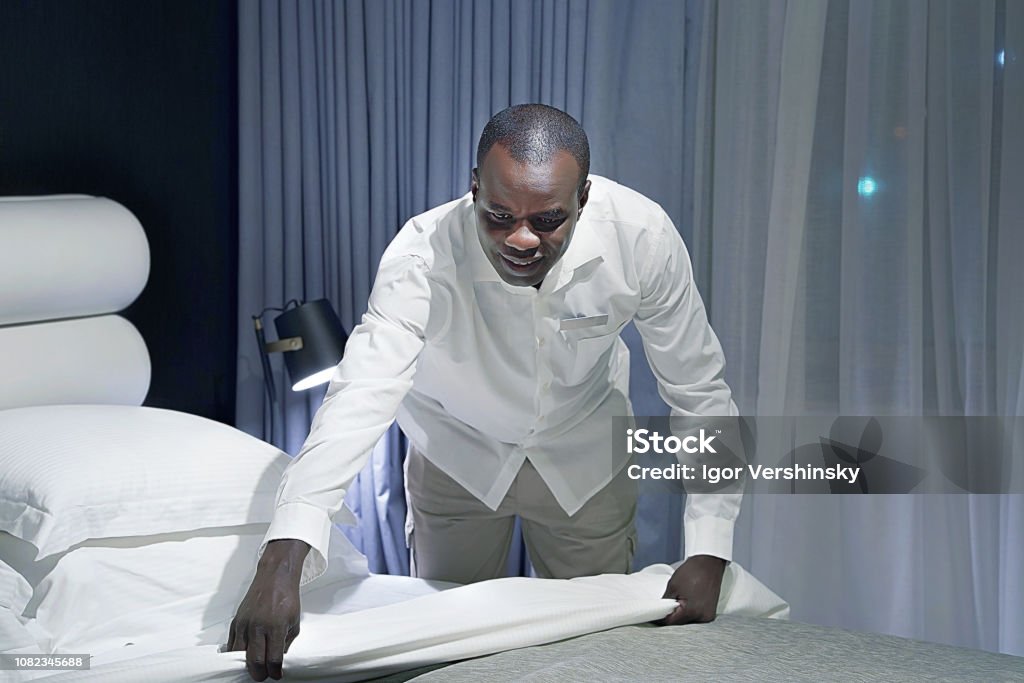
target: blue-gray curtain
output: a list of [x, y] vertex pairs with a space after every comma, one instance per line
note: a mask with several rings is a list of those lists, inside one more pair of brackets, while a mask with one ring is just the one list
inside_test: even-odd
[[[689, 241], [686, 215], [691, 174], [686, 151], [692, 136], [696, 62], [703, 2], [660, 0], [617, 2], [610, 0], [433, 0], [268, 0], [239, 3], [240, 93], [240, 303], [237, 426], [268, 439], [269, 415], [250, 315], [293, 299], [329, 298], [349, 331], [361, 318], [382, 250], [407, 218], [467, 192], [478, 135], [491, 115], [511, 104], [538, 101], [564, 109], [583, 123], [592, 143], [592, 171], [638, 189], [663, 205]], [[362, 522], [351, 535], [369, 557], [375, 572], [406, 573], [401, 443], [394, 427], [377, 449], [347, 498]], [[641, 499], [637, 566], [679, 558], [681, 501]], [[301, 445], [324, 390], [289, 392], [279, 357], [272, 359], [285, 424], [276, 430], [277, 443], [293, 455]], [[632, 397], [637, 414], [665, 413], [633, 329], [625, 334], [634, 351]]]
[[[259, 363], [248, 314], [293, 298], [329, 297], [350, 328], [361, 316], [379, 255], [405, 218], [466, 191], [477, 136], [489, 115], [512, 103], [539, 100], [565, 109], [582, 121], [591, 136], [594, 169], [662, 202], [690, 246], [699, 287], [728, 358], [727, 377], [743, 414], [847, 413], [1021, 414], [1024, 403], [1020, 309], [1024, 159], [1022, 55], [1024, 4], [1010, 1], [885, 0], [489, 1], [296, 1], [240, 2], [240, 335], [238, 425], [256, 435], [268, 435]], [[1023, 504], [1018, 496], [748, 497], [737, 528], [736, 557], [791, 602], [795, 619], [1022, 654]], [[405, 565], [400, 441], [394, 431], [381, 443], [348, 498], [362, 520], [353, 534], [377, 571], [403, 572]], [[679, 557], [681, 501], [641, 496], [638, 565]], [[278, 441], [292, 453], [300, 446], [320, 396], [287, 392], [281, 375], [277, 383], [286, 418]], [[639, 415], [664, 412], [632, 329], [626, 332], [633, 351], [632, 400]]]

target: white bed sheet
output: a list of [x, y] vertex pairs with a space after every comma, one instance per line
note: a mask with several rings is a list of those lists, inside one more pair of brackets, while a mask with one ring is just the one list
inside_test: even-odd
[[[285, 659], [285, 680], [353, 681], [426, 665], [469, 658], [522, 647], [546, 643], [620, 626], [661, 619], [674, 609], [676, 602], [659, 598], [673, 568], [655, 564], [636, 574], [579, 578], [567, 581], [519, 578], [500, 579], [437, 592], [439, 587], [417, 579], [379, 576], [322, 586], [305, 594], [302, 630]], [[227, 621], [188, 637], [189, 645], [162, 639], [167, 634], [152, 634], [132, 647], [133, 653], [104, 653], [94, 658], [91, 670], [67, 672], [43, 678], [48, 683], [67, 681], [154, 682], [218, 681], [243, 683], [248, 680], [242, 652], [222, 653], [218, 650], [227, 637]], [[787, 604], [735, 563], [728, 566], [718, 613], [784, 618], [789, 613]]]

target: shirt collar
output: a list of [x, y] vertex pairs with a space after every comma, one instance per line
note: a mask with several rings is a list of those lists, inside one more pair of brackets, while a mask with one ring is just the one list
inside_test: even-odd
[[568, 248], [556, 265], [548, 274], [546, 278], [555, 278], [555, 284], [551, 291], [555, 291], [565, 286], [570, 282], [577, 271], [591, 265], [595, 266], [603, 262], [603, 246], [597, 232], [597, 222], [588, 219], [585, 211], [576, 225]]
[[476, 228], [476, 218], [471, 197], [465, 204], [464, 235], [464, 244], [470, 260], [473, 278], [474, 282], [503, 282], [495, 269], [488, 259], [480, 243]]

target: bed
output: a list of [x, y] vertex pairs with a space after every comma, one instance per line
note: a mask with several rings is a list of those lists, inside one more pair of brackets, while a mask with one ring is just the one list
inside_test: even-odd
[[[119, 312], [139, 294], [148, 276], [148, 250], [143, 229], [126, 208], [101, 197], [0, 198], [0, 377], [4, 377], [0, 399], [0, 654], [7, 656], [55, 655], [74, 665], [74, 655], [89, 655], [76, 670], [0, 670], [0, 680], [91, 681], [247, 681], [242, 653], [221, 652], [233, 612], [252, 577], [256, 550], [271, 518], [277, 483], [289, 457], [266, 443], [227, 426], [184, 413], [141, 406], [148, 388], [150, 363], [144, 340]], [[736, 563], [728, 567], [715, 623], [665, 629], [649, 626], [676, 606], [660, 596], [673, 567], [657, 564], [627, 576], [610, 575], [565, 581], [513, 578], [462, 586], [369, 573], [364, 559], [338, 529], [331, 540], [328, 573], [303, 589], [302, 632], [285, 659], [285, 680], [766, 680], [909, 680], [930, 679], [1024, 680], [1024, 659], [788, 622], [788, 605]]]

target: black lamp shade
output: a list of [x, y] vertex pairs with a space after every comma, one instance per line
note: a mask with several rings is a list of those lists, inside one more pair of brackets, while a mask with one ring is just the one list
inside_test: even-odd
[[275, 318], [274, 323], [279, 339], [299, 337], [303, 341], [300, 349], [285, 352], [284, 357], [293, 390], [300, 391], [329, 381], [342, 357], [347, 337], [337, 315], [327, 299], [319, 299], [288, 310]]

